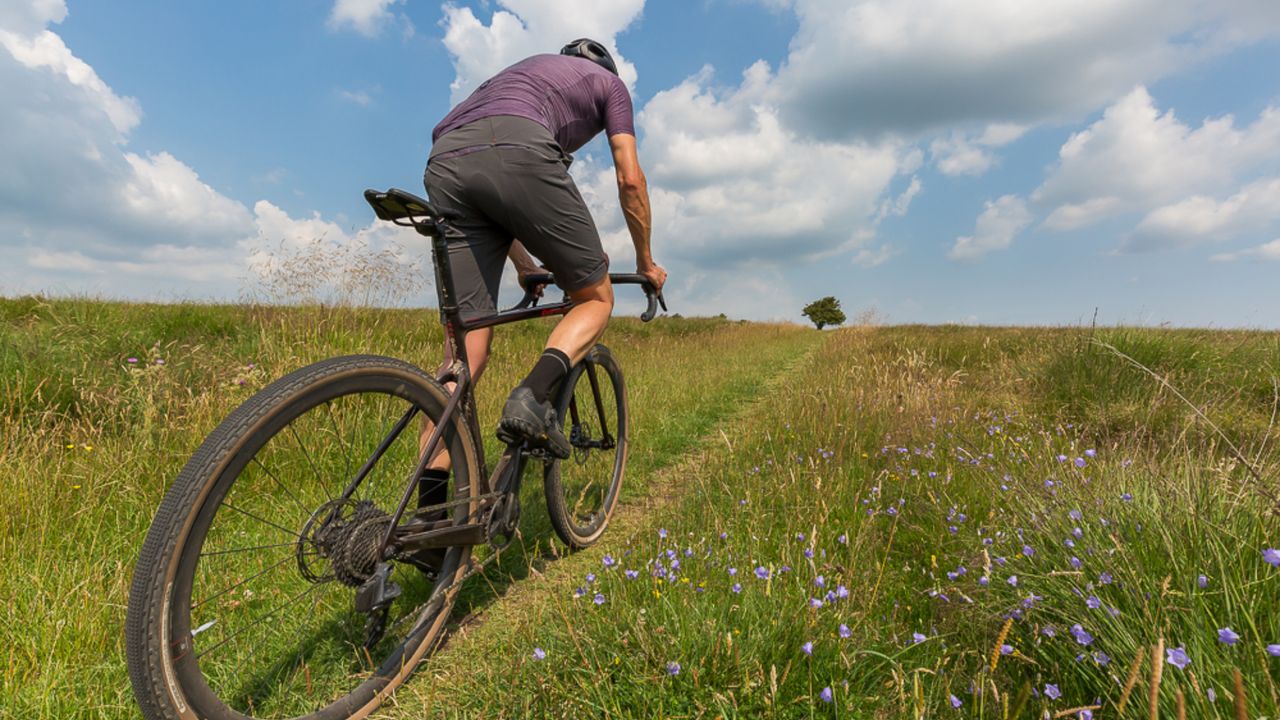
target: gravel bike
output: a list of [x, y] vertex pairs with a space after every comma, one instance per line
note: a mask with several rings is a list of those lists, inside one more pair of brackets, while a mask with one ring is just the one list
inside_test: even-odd
[[[607, 347], [597, 344], [563, 381], [554, 402], [573, 455], [563, 462], [522, 442], [507, 445], [491, 470], [487, 467], [463, 332], [569, 312], [569, 300], [540, 306], [530, 290], [516, 308], [464, 321], [457, 305], [444, 239], [449, 220], [422, 198], [392, 188], [364, 193], [379, 219], [414, 228], [431, 239], [440, 309], [455, 362], [435, 376], [401, 360], [371, 355], [336, 357], [309, 365], [272, 382], [231, 413], [201, 444], [163, 499], [140, 552], [129, 598], [126, 626], [128, 666], [136, 697], [146, 718], [363, 718], [400, 686], [441, 639], [462, 583], [495, 560], [516, 535], [520, 517], [520, 485], [526, 469], [541, 470], [550, 519], [558, 536], [573, 549], [588, 546], [602, 536], [618, 499], [627, 457], [629, 434], [627, 395], [621, 367]], [[440, 449], [448, 450], [453, 471], [442, 487], [424, 488], [423, 470]], [[610, 274], [613, 284], [641, 284], [648, 299], [647, 322], [666, 301], [640, 274]], [[526, 279], [526, 285], [555, 282], [547, 275]]]

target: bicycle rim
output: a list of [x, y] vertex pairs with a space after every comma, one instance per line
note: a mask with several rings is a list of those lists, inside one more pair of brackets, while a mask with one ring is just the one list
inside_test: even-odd
[[570, 458], [554, 462], [546, 469], [545, 482], [550, 516], [558, 535], [571, 547], [584, 547], [596, 541], [604, 531], [617, 500], [625, 469], [628, 445], [628, 418], [625, 386], [620, 368], [610, 352], [603, 346], [597, 346], [569, 374], [562, 389], [558, 409], [564, 432], [573, 449]]
[[[459, 574], [470, 548], [452, 548], [433, 578], [409, 563], [395, 562], [391, 578], [403, 591], [388, 608], [385, 632], [373, 643], [367, 633], [368, 615], [354, 611], [354, 592], [376, 566], [374, 554], [418, 459], [420, 416], [439, 417], [444, 393], [423, 376], [408, 384], [402, 367], [352, 369], [337, 362], [330, 373], [297, 392], [273, 393], [270, 387], [248, 402], [271, 405], [257, 424], [232, 442], [224, 462], [206, 476], [204, 497], [191, 507], [186, 534], [167, 566], [165, 610], [160, 613], [170, 648], [165, 678], [200, 718], [342, 718], [362, 715], [404, 680], [441, 631], [453, 599], [437, 592]], [[458, 463], [451, 496], [464, 499], [475, 495], [473, 465]], [[444, 436], [454, 458], [475, 457], [459, 421]], [[367, 463], [367, 474], [346, 502], [338, 497]], [[465, 522], [476, 507], [463, 503], [451, 511], [454, 522]], [[399, 422], [404, 429], [374, 457]]]

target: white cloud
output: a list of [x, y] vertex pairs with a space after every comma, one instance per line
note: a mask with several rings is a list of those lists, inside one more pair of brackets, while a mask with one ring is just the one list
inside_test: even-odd
[[1059, 151], [1059, 160], [1042, 185], [1031, 195], [1034, 203], [1052, 210], [1044, 223], [1048, 228], [1062, 230], [1079, 228], [1123, 213], [1142, 212], [1198, 194], [1218, 194], [1230, 191], [1252, 172], [1280, 161], [1280, 108], [1267, 108], [1249, 127], [1237, 128], [1233, 116], [1208, 119], [1195, 129], [1179, 121], [1172, 110], [1161, 112], [1145, 88], [1138, 87], [1106, 110], [1101, 119], [1069, 138]]
[[[375, 37], [385, 28], [397, 20], [397, 16], [392, 10], [393, 5], [403, 4], [404, 0], [335, 0], [328, 19], [328, 24], [331, 30], [351, 29], [367, 37]], [[406, 34], [413, 34], [412, 24], [402, 13], [398, 18], [403, 25]]]
[[990, 125], [976, 139], [960, 131], [952, 132], [947, 136], [934, 139], [930, 145], [930, 152], [940, 172], [946, 175], [953, 176], [965, 175], [976, 176], [982, 175], [996, 163], [996, 157], [990, 150], [1012, 143], [1023, 135], [1028, 128], [1022, 125], [1000, 123]]
[[1221, 262], [1227, 262], [1241, 259], [1254, 258], [1273, 261], [1280, 261], [1280, 238], [1249, 249], [1236, 252], [1218, 254], [1211, 256], [1211, 260]]
[[1159, 207], [1147, 214], [1124, 244], [1125, 249], [1140, 250], [1187, 246], [1200, 242], [1226, 240], [1253, 235], [1280, 221], [1280, 178], [1271, 178], [1251, 183], [1221, 202], [1211, 197], [1196, 195], [1173, 204]]
[[616, 36], [638, 18], [644, 6], [644, 0], [613, 0], [609, 2], [586, 2], [582, 0], [498, 0], [499, 9], [494, 12], [489, 24], [485, 25], [469, 7], [460, 7], [451, 3], [444, 5], [444, 44], [453, 56], [456, 76], [451, 86], [453, 104], [461, 101], [481, 82], [514, 63], [529, 56], [542, 53], [556, 53], [564, 44], [580, 37], [589, 37], [605, 45], [616, 60], [620, 77], [632, 88], [637, 77], [635, 66], [625, 59], [618, 50]]
[[974, 235], [958, 237], [949, 253], [951, 259], [961, 261], [975, 260], [993, 251], [1007, 248], [1011, 245], [1016, 235], [1031, 224], [1033, 216], [1027, 208], [1025, 201], [1013, 195], [1005, 195], [995, 201], [986, 201], [984, 210], [977, 219]]
[[852, 260], [853, 264], [859, 267], [866, 269], [878, 267], [886, 262], [898, 253], [888, 244], [883, 244], [874, 249], [868, 248], [864, 248], [858, 251], [854, 256]]
[[185, 297], [233, 297], [263, 246], [324, 236], [335, 243], [361, 242], [380, 248], [393, 241], [421, 251], [420, 237], [391, 228], [368, 227], [351, 234], [316, 217], [295, 220], [271, 203], [259, 201], [252, 210], [203, 182], [195, 170], [166, 151], [143, 155], [127, 150], [129, 135], [143, 117], [138, 101], [118, 95], [86, 62], [74, 55], [59, 36], [44, 26], [65, 16], [63, 4], [43, 1], [21, 5], [6, 3], [0, 9], [0, 135], [0, 239], [0, 292], [30, 292], [62, 288], [82, 291], [87, 283], [102, 282], [107, 293], [121, 294], [123, 288], [140, 288], [132, 296], [161, 290]]
[[1154, 81], [1208, 55], [1280, 33], [1280, 14], [1271, 0], [1040, 0], [1036, 2], [925, 0], [793, 0], [800, 26], [774, 88], [789, 125], [818, 136], [840, 138], [884, 132], [909, 134], [992, 123], [1030, 123], [1074, 118], [1118, 97], [1136, 84]]
[[362, 90], [338, 90], [337, 93], [339, 98], [344, 101], [364, 107], [370, 106], [373, 97], [366, 91]]
[[[725, 89], [713, 87], [711, 73], [704, 71], [669, 90], [658, 93], [639, 114], [638, 121], [645, 134], [640, 154], [649, 172], [658, 236], [681, 239], [674, 251], [687, 259], [731, 263], [751, 258], [794, 261], [826, 255], [864, 244], [874, 233], [882, 198], [896, 176], [916, 170], [920, 155], [914, 148], [894, 141], [837, 143], [804, 139], [787, 128], [764, 96], [774, 80], [764, 62], [747, 69], [739, 86]], [[897, 201], [903, 212], [919, 188], [918, 180]]]

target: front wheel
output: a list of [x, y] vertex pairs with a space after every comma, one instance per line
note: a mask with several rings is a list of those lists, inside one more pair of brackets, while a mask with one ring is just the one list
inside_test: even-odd
[[604, 345], [596, 345], [570, 372], [562, 383], [557, 404], [558, 418], [572, 448], [571, 457], [548, 464], [544, 473], [544, 483], [550, 520], [559, 537], [573, 549], [590, 546], [603, 534], [618, 500], [626, 464], [629, 436], [627, 396], [621, 369], [611, 352]]
[[[301, 369], [269, 385], [240, 406], [209, 435], [168, 491], [142, 548], [130, 594], [126, 627], [128, 663], [135, 694], [146, 719], [363, 718], [404, 681], [442, 633], [470, 554], [470, 546], [453, 546], [430, 567], [410, 557], [394, 558], [388, 580], [400, 591], [383, 610], [368, 614], [356, 611], [355, 592], [378, 568], [377, 550], [420, 456], [419, 433], [421, 418], [440, 419], [448, 396], [442, 387], [418, 367], [376, 355], [334, 358]], [[472, 522], [479, 511], [479, 454], [460, 413], [446, 426], [443, 441], [453, 460], [452, 503], [440, 519], [456, 524]]]

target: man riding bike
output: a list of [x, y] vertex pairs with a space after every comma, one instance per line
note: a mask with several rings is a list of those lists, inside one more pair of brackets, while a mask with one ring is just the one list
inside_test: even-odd
[[[557, 423], [549, 399], [556, 385], [602, 336], [614, 306], [607, 259], [589, 210], [568, 172], [572, 154], [604, 129], [612, 152], [622, 208], [636, 251], [637, 271], [661, 290], [667, 272], [654, 262], [650, 249], [651, 214], [646, 182], [638, 161], [631, 98], [606, 47], [595, 41], [581, 38], [563, 47], [559, 55], [537, 55], [514, 64], [483, 83], [436, 126], [424, 182], [429, 197], [450, 219], [449, 253], [459, 305], [464, 318], [494, 313], [504, 260], [510, 257], [522, 277], [539, 272], [530, 252], [548, 268], [575, 305], [553, 330], [540, 359], [507, 399], [496, 435], [505, 442], [524, 441], [559, 458], [569, 457], [571, 447]], [[420, 506], [443, 502], [450, 463], [446, 452], [432, 459], [420, 484]], [[475, 380], [479, 379], [488, 358], [493, 329], [470, 330], [463, 339]], [[453, 362], [446, 342], [445, 366]], [[431, 431], [429, 423], [422, 435], [424, 444]]]

